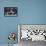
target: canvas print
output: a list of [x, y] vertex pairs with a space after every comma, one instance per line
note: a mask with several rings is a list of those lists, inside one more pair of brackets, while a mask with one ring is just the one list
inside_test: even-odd
[[[24, 24], [26, 25], [19, 25], [20, 31], [19, 29], [20, 33], [20, 42], [21, 40], [25, 40], [38, 41], [46, 41], [46, 25], [28, 25]], [[18, 33], [19, 33], [19, 32], [18, 31]]]
[[17, 16], [17, 7], [4, 7], [4, 16]]
[[[18, 40], [20, 44], [20, 46], [35, 46], [33, 45], [37, 46], [37, 44], [40, 45], [43, 45], [43, 43], [46, 43], [46, 25], [39, 25], [35, 24], [37, 25], [32, 24], [34, 25], [28, 24], [19, 24], [18, 27]], [[40, 43], [41, 43], [42, 44], [40, 44]], [[46, 45], [45, 44], [45, 46], [46, 46]]]

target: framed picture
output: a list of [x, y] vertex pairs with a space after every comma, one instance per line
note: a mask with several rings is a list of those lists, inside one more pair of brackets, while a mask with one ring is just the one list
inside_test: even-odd
[[17, 14], [18, 8], [16, 7], [4, 7], [4, 16], [19, 16]]
[[18, 35], [19, 41], [18, 39], [19, 42], [23, 40], [24, 42], [24, 40], [28, 41], [26, 40], [37, 41], [46, 41], [46, 24], [19, 24], [18, 27]]

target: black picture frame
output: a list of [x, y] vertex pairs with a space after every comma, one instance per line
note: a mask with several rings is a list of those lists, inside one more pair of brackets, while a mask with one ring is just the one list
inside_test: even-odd
[[11, 17], [14, 16], [12, 17], [16, 16], [14, 17], [18, 16], [18, 8], [16, 7], [4, 7], [4, 16], [8, 16], [9, 18], [9, 16]]

